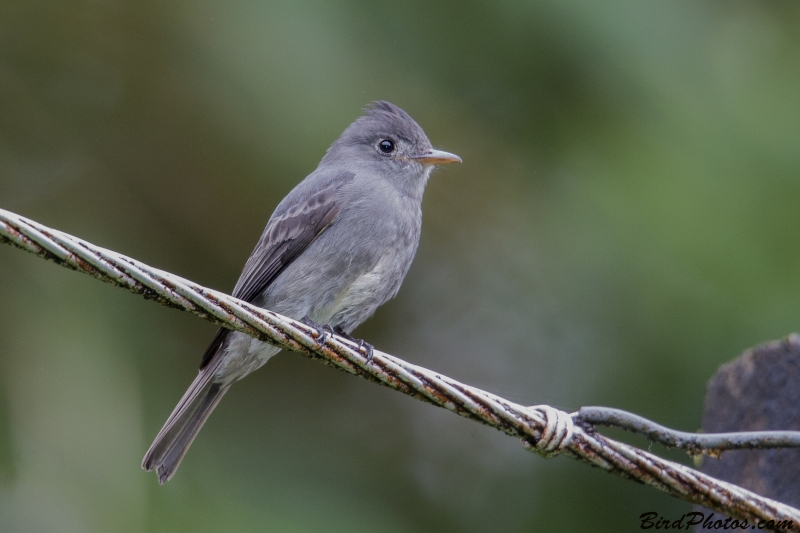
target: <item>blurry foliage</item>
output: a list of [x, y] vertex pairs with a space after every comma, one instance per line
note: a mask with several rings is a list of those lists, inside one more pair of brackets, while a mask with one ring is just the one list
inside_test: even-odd
[[[421, 249], [399, 296], [356, 332], [380, 348], [523, 403], [550, 403], [570, 409], [589, 404], [612, 404], [687, 430], [698, 427], [705, 382], [717, 366], [753, 344], [794, 332], [800, 320], [800, 214], [800, 9], [796, 3], [710, 2], [408, 2], [238, 1], [158, 2], [6, 0], [0, 4], [0, 206], [205, 284], [229, 291], [275, 204], [319, 162], [329, 143], [374, 99], [393, 100], [418, 120], [436, 146], [458, 153], [465, 164], [436, 172], [427, 190]], [[543, 461], [498, 432], [286, 353], [234, 388], [203, 430], [175, 479], [163, 488], [137, 466], [147, 446], [190, 381], [214, 327], [3, 246], [0, 262], [0, 531], [51, 531], [616, 531], [637, 529], [639, 514], [651, 510], [677, 518], [689, 505], [565, 459]]]

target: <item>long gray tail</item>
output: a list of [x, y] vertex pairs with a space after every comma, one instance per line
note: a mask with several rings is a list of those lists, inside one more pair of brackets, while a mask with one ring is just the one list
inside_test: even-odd
[[216, 365], [212, 365], [202, 370], [182, 398], [151, 445], [142, 462], [142, 466], [146, 471], [157, 470], [159, 483], [163, 484], [173, 476], [186, 452], [204, 423], [230, 386], [212, 382]]

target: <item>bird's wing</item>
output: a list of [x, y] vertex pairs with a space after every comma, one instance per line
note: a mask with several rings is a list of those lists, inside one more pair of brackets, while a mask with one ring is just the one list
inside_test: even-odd
[[[322, 187], [316, 188], [311, 185], [305, 187], [299, 186], [279, 205], [246, 263], [232, 295], [244, 301], [251, 302], [333, 222], [340, 209], [336, 202], [335, 193], [344, 184], [352, 180], [355, 175], [351, 172], [343, 171], [315, 180], [315, 184], [324, 183]], [[213, 338], [203, 357], [200, 367], [201, 370], [207, 366], [222, 345], [227, 335], [231, 330], [220, 328]]]

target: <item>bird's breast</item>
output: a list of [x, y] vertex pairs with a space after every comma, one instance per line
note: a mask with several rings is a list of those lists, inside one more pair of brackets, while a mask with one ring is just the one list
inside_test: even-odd
[[398, 266], [397, 257], [392, 254], [386, 254], [372, 269], [357, 276], [348, 286], [343, 288], [336, 296], [331, 306], [323, 314], [330, 316], [329, 323], [340, 327], [349, 332], [373, 314], [378, 307], [396, 294], [405, 272], [401, 272]]
[[391, 275], [389, 264], [391, 259], [385, 255], [371, 270], [356, 277], [350, 285], [342, 290], [337, 296], [334, 306], [334, 313], [339, 314], [346, 313], [350, 310], [357, 308], [362, 308], [372, 300], [383, 300], [382, 295], [388, 288], [388, 282]]

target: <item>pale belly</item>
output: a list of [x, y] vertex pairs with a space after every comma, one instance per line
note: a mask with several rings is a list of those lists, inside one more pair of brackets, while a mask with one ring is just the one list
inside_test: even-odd
[[340, 292], [331, 304], [319, 309], [312, 310], [311, 319], [321, 324], [339, 325], [348, 332], [372, 315], [377, 308], [396, 293], [395, 282], [391, 279], [393, 274], [390, 265], [392, 260], [391, 256], [384, 256], [372, 270], [356, 278], [350, 286]]
[[[340, 292], [331, 304], [320, 308], [312, 309], [309, 313], [309, 318], [315, 322], [324, 325], [340, 326], [348, 333], [375, 312], [376, 308], [396, 293], [399, 280], [392, 280], [393, 275], [390, 266], [392, 259], [386, 255], [372, 270], [356, 278], [350, 286]], [[273, 356], [281, 350], [268, 343], [263, 342], [238, 332], [233, 332], [226, 343], [226, 353], [220, 367], [217, 371], [218, 381], [230, 383], [239, 379], [261, 367]], [[292, 317], [298, 319], [303, 317]]]

